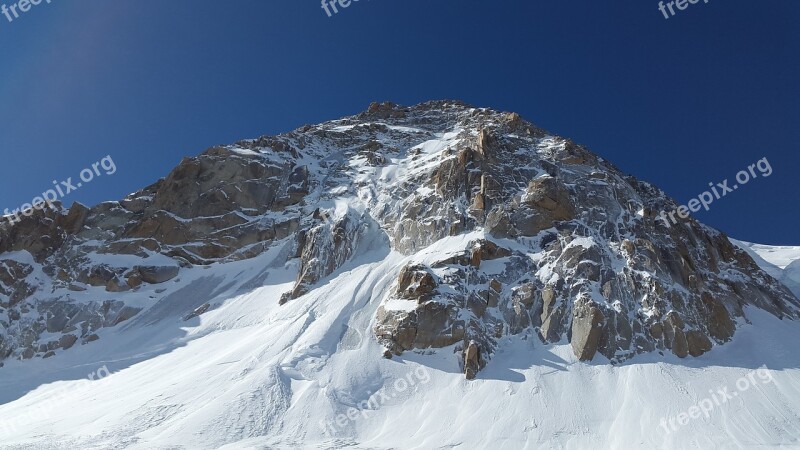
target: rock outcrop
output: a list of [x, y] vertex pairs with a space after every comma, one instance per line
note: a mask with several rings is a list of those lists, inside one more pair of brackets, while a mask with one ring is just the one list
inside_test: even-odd
[[[378, 233], [406, 260], [394, 270], [395, 282], [381, 297], [373, 332], [390, 355], [447, 348], [459, 358], [468, 379], [479, 375], [505, 336], [550, 343], [570, 343], [577, 359], [620, 362], [645, 352], [670, 352], [681, 358], [699, 356], [733, 339], [738, 325], [746, 321], [746, 307], [758, 308], [783, 319], [798, 319], [800, 301], [720, 233], [689, 218], [669, 227], [656, 216], [678, 206], [659, 189], [622, 173], [616, 167], [572, 141], [547, 133], [513, 114], [471, 107], [458, 102], [436, 101], [407, 108], [389, 103], [373, 104], [362, 114], [286, 133], [214, 148], [181, 162], [167, 177], [121, 200], [88, 207], [79, 204], [40, 211], [14, 225], [0, 224], [0, 358], [54, 357], [73, 346], [102, 340], [103, 329], [132, 320], [180, 281], [184, 269], [247, 260], [274, 249], [297, 271], [295, 284], [280, 302], [297, 302], [358, 255], [361, 247], [375, 244], [364, 238]], [[210, 302], [182, 310], [181, 319], [197, 318], [211, 308]]]

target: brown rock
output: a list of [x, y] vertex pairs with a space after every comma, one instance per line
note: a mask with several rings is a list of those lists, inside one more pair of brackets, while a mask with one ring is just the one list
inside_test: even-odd
[[530, 308], [533, 304], [535, 300], [536, 287], [531, 283], [526, 283], [516, 287], [512, 289], [513, 295], [512, 293], [513, 298], [521, 304], [526, 308]]
[[634, 243], [627, 239], [624, 239], [621, 245], [622, 250], [630, 256], [632, 256], [635, 252], [635, 247]]
[[107, 283], [106, 287], [106, 291], [116, 293], [128, 291], [130, 290], [130, 286], [126, 283], [123, 283], [117, 276]]
[[703, 333], [699, 331], [694, 330], [686, 332], [686, 338], [689, 354], [694, 357], [698, 357], [712, 349], [713, 345], [710, 339]]
[[650, 334], [654, 339], [659, 340], [663, 339], [664, 335], [664, 331], [663, 326], [660, 322], [658, 322], [651, 325], [650, 330]]
[[612, 361], [617, 361], [627, 355], [633, 343], [633, 328], [628, 317], [627, 311], [620, 305], [623, 310], [618, 312], [614, 309], [609, 309], [604, 311], [605, 319], [602, 334], [598, 348], [598, 351]]
[[143, 282], [141, 275], [138, 271], [134, 272], [127, 277], [126, 281], [128, 285], [129, 286], [134, 289], [140, 287]]
[[562, 319], [564, 318], [564, 310], [563, 305], [559, 304], [558, 299], [555, 294], [553, 286], [547, 285], [542, 292], [542, 299], [543, 301], [541, 319], [541, 330], [542, 338], [548, 342], [556, 342], [560, 340], [563, 329]]
[[89, 213], [89, 209], [85, 206], [75, 201], [70, 208], [68, 214], [64, 218], [61, 225], [67, 233], [74, 235], [78, 233], [82, 230]]
[[689, 349], [687, 340], [685, 334], [683, 330], [676, 329], [674, 332], [674, 339], [672, 343], [672, 350], [674, 354], [680, 358], [685, 358], [689, 353]]
[[709, 293], [705, 291], [702, 295], [702, 300], [708, 316], [708, 330], [710, 335], [719, 342], [727, 342], [732, 338], [735, 332], [735, 324], [732, 320], [727, 308]]
[[478, 136], [477, 150], [478, 154], [485, 158], [491, 157], [495, 152], [499, 150], [497, 138], [492, 135], [490, 131], [486, 129], [481, 129]]
[[472, 208], [476, 210], [484, 210], [485, 208], [485, 199], [484, 194], [480, 193], [476, 194], [473, 200]]
[[602, 334], [605, 317], [601, 311], [594, 305], [584, 300], [579, 300], [573, 311], [573, 318], [571, 342], [574, 354], [582, 361], [589, 361], [593, 359], [597, 351]]
[[540, 212], [546, 212], [548, 217], [553, 220], [571, 220], [574, 215], [574, 208], [572, 205], [569, 192], [566, 187], [554, 177], [540, 177], [530, 182], [527, 190], [522, 198], [522, 202], [528, 206]]
[[63, 335], [59, 340], [59, 347], [65, 350], [70, 348], [77, 342], [78, 338], [73, 334], [66, 334], [68, 335]]
[[489, 308], [497, 307], [503, 290], [503, 284], [493, 278], [489, 284], [489, 288], [487, 292], [487, 303]]
[[436, 282], [432, 274], [424, 266], [418, 265], [410, 265], [403, 268], [399, 274], [398, 283], [398, 295], [404, 298], [411, 299], [416, 299], [421, 301], [429, 299], [436, 288]]
[[683, 329], [685, 325], [684, 322], [678, 313], [674, 311], [670, 311], [664, 321], [664, 328], [665, 344], [674, 354], [680, 358], [686, 358], [689, 354], [689, 349], [687, 340]]
[[464, 360], [465, 376], [467, 380], [471, 380], [475, 378], [480, 368], [480, 351], [478, 346], [475, 341], [470, 341], [467, 347], [464, 351]]
[[415, 311], [416, 319], [416, 331], [413, 343], [413, 348], [442, 348], [455, 344], [463, 339], [463, 330], [455, 320], [458, 314], [458, 309], [441, 304], [437, 302], [429, 302], [419, 306]]
[[108, 285], [108, 283], [116, 277], [116, 274], [110, 267], [103, 265], [90, 268], [88, 272], [81, 273], [78, 278], [83, 283], [98, 287], [104, 287]]
[[472, 247], [472, 256], [473, 260], [484, 261], [494, 260], [511, 256], [512, 252], [505, 248], [499, 246], [493, 242], [485, 239], [482, 239], [475, 242]]
[[179, 274], [179, 268], [174, 266], [146, 266], [144, 267], [137, 267], [142, 281], [151, 284], [160, 284], [173, 279]]
[[471, 253], [470, 264], [472, 266], [478, 268], [480, 267], [482, 261], [481, 258], [481, 253], [478, 251], [474, 251]]

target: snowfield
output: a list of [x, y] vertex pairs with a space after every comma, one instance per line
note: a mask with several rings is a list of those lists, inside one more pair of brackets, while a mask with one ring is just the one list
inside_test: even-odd
[[[55, 358], [8, 362], [0, 371], [0, 449], [230, 449], [305, 448], [418, 449], [651, 448], [800, 448], [800, 352], [793, 350], [800, 337], [798, 323], [779, 320], [761, 310], [748, 309], [749, 325], [739, 328], [733, 341], [701, 357], [681, 360], [671, 354], [642, 355], [621, 365], [612, 365], [599, 354], [593, 363], [578, 363], [568, 343], [546, 345], [530, 334], [505, 338], [491, 363], [472, 381], [465, 380], [452, 349], [408, 353], [390, 360], [382, 357], [383, 349], [372, 335], [376, 309], [409, 258], [391, 251], [385, 236], [377, 231], [362, 243], [355, 257], [303, 298], [279, 307], [280, 295], [292, 287], [298, 268], [291, 263], [283, 266], [280, 245], [252, 260], [190, 269], [180, 274], [162, 298], [124, 326], [102, 330], [100, 340]], [[755, 254], [772, 275], [796, 281], [800, 250], [738, 243]], [[198, 318], [180, 317], [187, 307], [211, 303], [211, 310]]]

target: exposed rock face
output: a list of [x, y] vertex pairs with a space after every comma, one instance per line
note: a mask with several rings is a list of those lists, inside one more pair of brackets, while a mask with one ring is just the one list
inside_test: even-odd
[[27, 277], [33, 272], [32, 266], [12, 260], [5, 260], [0, 263], [0, 291], [0, 295], [8, 299], [6, 307], [12, 307], [34, 293], [36, 289], [26, 282]]
[[711, 350], [713, 346], [713, 344], [709, 338], [703, 333], [698, 331], [693, 330], [686, 333], [686, 337], [688, 352], [691, 356], [697, 357]]
[[708, 331], [710, 335], [720, 342], [725, 342], [729, 340], [733, 337], [735, 330], [735, 325], [730, 316], [730, 314], [724, 304], [718, 301], [708, 292], [704, 292], [701, 298], [703, 302], [704, 309], [703, 310], [708, 321]]
[[[296, 283], [281, 301], [298, 301], [354, 258], [367, 237], [379, 233], [395, 251], [407, 257], [378, 307], [374, 333], [390, 354], [450, 347], [460, 358], [468, 379], [489, 363], [502, 337], [537, 338], [548, 343], [569, 342], [580, 360], [604, 358], [616, 363], [646, 352], [669, 351], [680, 357], [699, 356], [732, 339], [747, 307], [759, 308], [781, 318], [798, 319], [800, 302], [722, 234], [689, 218], [668, 228], [656, 215], [678, 206], [654, 186], [636, 180], [572, 141], [553, 136], [512, 114], [445, 101], [405, 107], [388, 103], [374, 104], [359, 115], [287, 133], [210, 149], [197, 157], [185, 159], [162, 180], [118, 202], [39, 211], [15, 225], [0, 223], [0, 359], [54, 356], [75, 345], [102, 339], [103, 329], [132, 319], [150, 306], [140, 298], [155, 298], [180, 281], [183, 268], [246, 260], [276, 248], [297, 271]], [[189, 307], [180, 318], [194, 318], [209, 310], [210, 304]]]
[[507, 231], [513, 235], [528, 236], [535, 236], [541, 231], [549, 228], [557, 221], [563, 221], [572, 220], [574, 213], [569, 192], [563, 182], [551, 176], [544, 176], [531, 181], [527, 189], [520, 199], [520, 204], [512, 205], [511, 222], [513, 226], [510, 230], [500, 229], [500, 234]]
[[[264, 138], [257, 143], [248, 141], [232, 147], [212, 148], [197, 158], [186, 158], [169, 176], [119, 202], [108, 202], [89, 208], [76, 203], [66, 210], [59, 207], [37, 211], [14, 226], [5, 221], [0, 224], [0, 360], [10, 357], [27, 358], [52, 356], [80, 342], [86, 344], [99, 339], [102, 328], [115, 326], [136, 316], [144, 307], [126, 305], [127, 298], [142, 297], [138, 291], [148, 285], [163, 285], [178, 278], [181, 267], [250, 258], [261, 253], [274, 243], [296, 237], [305, 209], [299, 204], [308, 192], [310, 182], [308, 169], [296, 163], [297, 151], [282, 141]], [[262, 156], [247, 147], [273, 145], [272, 154]], [[61, 338], [46, 341], [43, 335], [49, 333], [61, 334]], [[349, 235], [341, 241], [349, 246]]]
[[398, 295], [403, 298], [416, 299], [423, 302], [430, 298], [435, 289], [437, 284], [433, 275], [423, 266], [418, 265], [414, 266], [407, 266], [402, 269], [399, 276], [398, 285]]
[[482, 261], [488, 261], [511, 256], [511, 251], [501, 247], [491, 241], [485, 239], [481, 239], [475, 243], [472, 249], [471, 258], [471, 264], [476, 267], [479, 267]]
[[339, 219], [335, 219], [331, 216], [325, 217], [314, 214], [322, 219], [323, 223], [305, 232], [302, 238], [302, 250], [300, 254], [301, 266], [300, 274], [291, 293], [287, 293], [283, 300], [295, 299], [303, 295], [317, 282], [322, 278], [330, 274], [346, 262], [353, 254], [360, 240], [360, 236], [363, 229], [364, 219], [356, 220], [349, 216]]
[[[428, 289], [427, 284], [417, 284], [397, 292], [398, 298], [409, 302], [409, 307], [399, 310], [390, 310], [383, 306], [379, 307], [377, 315], [378, 323], [374, 331], [387, 348], [396, 354], [400, 354], [405, 350], [448, 347], [459, 342], [464, 338], [464, 322], [458, 319], [458, 308], [437, 302], [425, 300], [432, 298], [433, 289], [430, 294], [421, 293]], [[408, 270], [415, 270], [412, 276], [419, 276], [422, 283], [432, 282], [432, 276], [419, 266]], [[409, 275], [401, 276], [401, 281]]]

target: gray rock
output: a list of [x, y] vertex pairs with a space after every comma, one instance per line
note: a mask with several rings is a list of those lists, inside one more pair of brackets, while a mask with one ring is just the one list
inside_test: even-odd
[[603, 331], [605, 317], [598, 307], [582, 299], [578, 301], [573, 311], [572, 331], [571, 342], [574, 354], [582, 361], [589, 361], [593, 359], [597, 351]]
[[467, 347], [464, 351], [464, 360], [465, 376], [467, 380], [471, 380], [475, 378], [478, 372], [481, 368], [480, 361], [480, 349], [475, 341], [470, 341]]
[[151, 284], [159, 284], [164, 283], [173, 279], [179, 274], [179, 268], [175, 266], [141, 266], [137, 268], [142, 281]]

